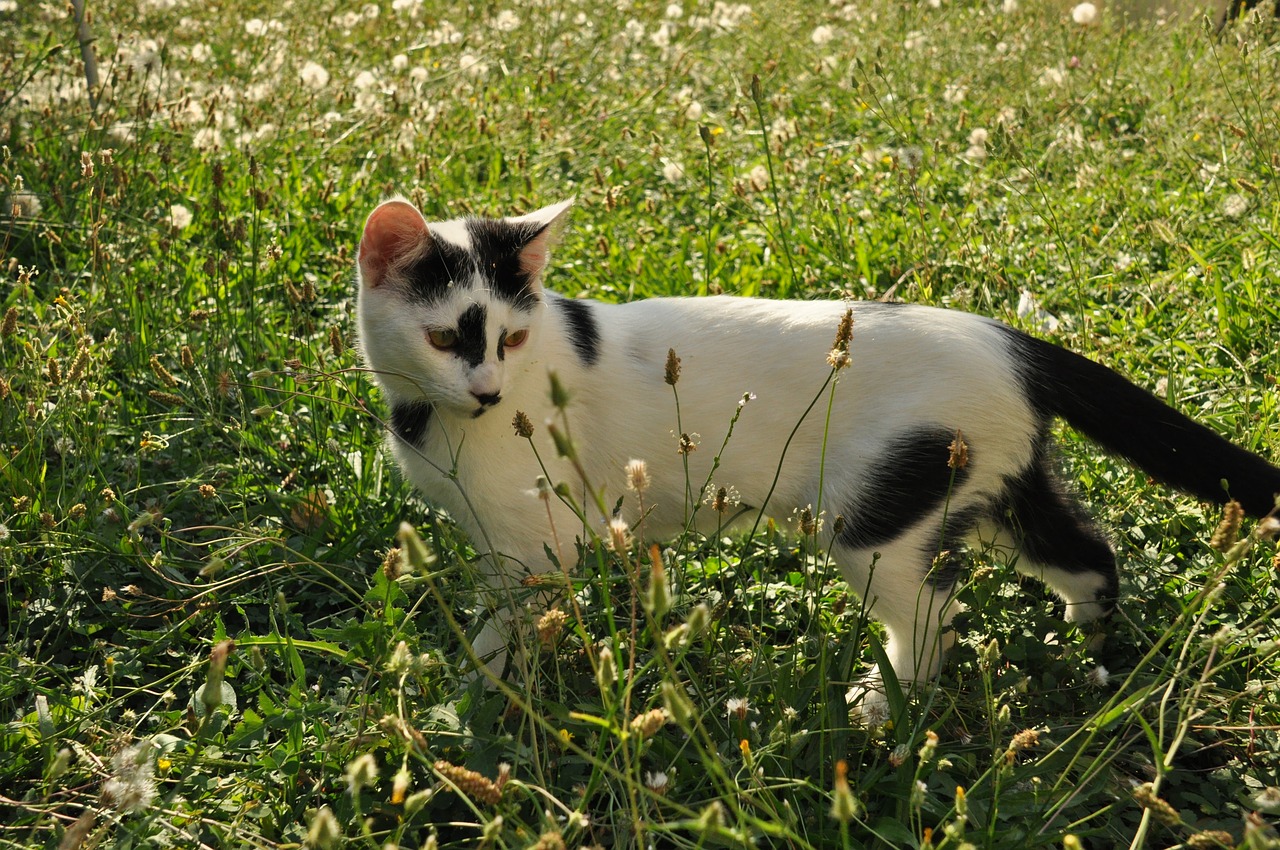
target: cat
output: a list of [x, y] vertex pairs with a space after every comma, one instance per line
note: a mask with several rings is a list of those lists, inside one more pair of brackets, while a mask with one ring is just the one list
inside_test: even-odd
[[[358, 253], [358, 328], [362, 354], [389, 410], [389, 447], [407, 478], [471, 537], [490, 584], [510, 589], [524, 576], [547, 571], [558, 536], [585, 537], [583, 523], [561, 500], [530, 495], [544, 469], [512, 421], [523, 414], [551, 482], [571, 484], [597, 536], [607, 537], [606, 517], [582, 492], [583, 478], [615, 495], [624, 492], [624, 469], [632, 458], [646, 461], [650, 484], [643, 494], [643, 536], [659, 540], [680, 534], [732, 417], [739, 416], [713, 481], [739, 495], [745, 512], [783, 517], [821, 504], [820, 540], [887, 633], [886, 656], [903, 687], [926, 679], [938, 669], [954, 613], [960, 546], [975, 536], [1017, 549], [1016, 570], [1041, 580], [1063, 601], [1067, 620], [1083, 624], [1109, 613], [1117, 598], [1116, 558], [1106, 537], [1058, 479], [1048, 431], [1057, 416], [1162, 482], [1210, 502], [1238, 501], [1253, 517], [1272, 513], [1280, 487], [1280, 469], [1196, 423], [1104, 366], [991, 319], [936, 307], [876, 302], [786, 301], [737, 297], [657, 298], [621, 304], [565, 298], [544, 287], [543, 276], [573, 201], [502, 219], [468, 218], [432, 223], [403, 198], [377, 205], [365, 225]], [[568, 399], [566, 419], [583, 475], [557, 454], [547, 421], [556, 420], [547, 377], [552, 373]], [[511, 610], [490, 621], [474, 644], [477, 653], [502, 656]], [[882, 674], [874, 667], [861, 680], [867, 711], [885, 706]], [[669, 350], [679, 355], [679, 424], [668, 372]], [[823, 387], [835, 364], [840, 367], [828, 425]], [[720, 517], [705, 507], [695, 515], [698, 529], [715, 534]], [[639, 498], [630, 493], [620, 515], [631, 525], [641, 519]], [[831, 341], [850, 310], [853, 334], [844, 347]], [[817, 395], [824, 396], [820, 411], [801, 416]], [[711, 445], [693, 452], [695, 432]]]

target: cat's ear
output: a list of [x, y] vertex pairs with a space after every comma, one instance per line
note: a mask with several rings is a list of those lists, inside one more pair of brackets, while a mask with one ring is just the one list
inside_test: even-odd
[[524, 246], [520, 252], [520, 269], [531, 280], [536, 280], [544, 270], [549, 260], [551, 250], [559, 241], [568, 219], [570, 209], [576, 198], [571, 198], [510, 220], [524, 224], [531, 224], [538, 227], [536, 233]]
[[362, 281], [371, 288], [378, 287], [385, 281], [388, 270], [403, 263], [405, 258], [419, 252], [424, 242], [430, 238], [427, 223], [419, 211], [407, 201], [397, 198], [381, 203], [370, 215], [366, 222], [358, 251], [358, 263]]

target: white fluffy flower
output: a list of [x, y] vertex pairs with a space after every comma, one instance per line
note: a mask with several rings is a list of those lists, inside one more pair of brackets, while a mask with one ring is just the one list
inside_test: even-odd
[[493, 28], [501, 32], [510, 32], [519, 27], [521, 20], [515, 12], [509, 9], [504, 9], [497, 14], [493, 21]]
[[672, 161], [666, 160], [663, 169], [663, 177], [668, 183], [677, 184], [681, 182], [685, 176], [685, 170], [679, 163]]
[[1072, 18], [1075, 23], [1082, 26], [1091, 26], [1097, 22], [1098, 14], [1098, 9], [1092, 2], [1084, 2], [1075, 6], [1072, 11]]
[[834, 35], [834, 31], [830, 26], [820, 25], [813, 30], [810, 36], [811, 43], [820, 46], [825, 45], [833, 39]]
[[193, 220], [193, 215], [190, 209], [181, 204], [173, 204], [170, 208], [169, 213], [170, 225], [175, 230], [182, 230], [189, 226]]
[[1238, 218], [1243, 215], [1247, 210], [1249, 205], [1247, 199], [1242, 195], [1237, 193], [1233, 193], [1224, 198], [1222, 205], [1222, 211], [1224, 215], [1230, 218]]
[[307, 88], [314, 90], [323, 89], [328, 83], [330, 79], [330, 74], [324, 67], [314, 61], [309, 61], [297, 72], [301, 81]]

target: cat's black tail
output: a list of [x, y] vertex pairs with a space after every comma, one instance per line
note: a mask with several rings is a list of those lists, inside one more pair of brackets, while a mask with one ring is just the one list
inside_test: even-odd
[[1280, 490], [1280, 469], [1191, 419], [1108, 368], [1071, 351], [1011, 329], [1014, 352], [1033, 405], [1045, 416], [1058, 416], [1112, 452], [1124, 457], [1161, 482], [1197, 497], [1220, 504], [1234, 498], [1252, 516], [1263, 516], [1273, 510]]

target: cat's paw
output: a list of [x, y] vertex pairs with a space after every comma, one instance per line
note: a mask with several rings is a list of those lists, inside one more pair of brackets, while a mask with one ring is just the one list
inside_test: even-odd
[[845, 694], [846, 705], [849, 707], [851, 720], [869, 728], [880, 726], [888, 720], [890, 715], [890, 705], [884, 689], [884, 683], [877, 671], [873, 669], [854, 683]]

